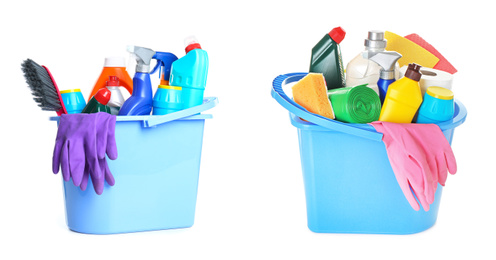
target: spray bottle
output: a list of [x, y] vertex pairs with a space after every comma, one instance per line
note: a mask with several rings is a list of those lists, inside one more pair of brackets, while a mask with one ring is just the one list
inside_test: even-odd
[[184, 109], [203, 104], [203, 96], [206, 85], [209, 63], [208, 55], [206, 51], [202, 49], [195, 37], [189, 37], [185, 39], [186, 50], [186, 55], [177, 60], [172, 63], [170, 79], [170, 85], [180, 87], [182, 88], [181, 95], [182, 103]]
[[128, 51], [133, 54], [137, 62], [136, 68], [136, 72], [133, 78], [133, 91], [131, 95], [124, 103], [119, 111], [119, 115], [123, 116], [128, 115], [149, 115], [152, 109], [153, 97], [150, 75], [149, 73], [151, 60], [155, 53], [156, 52], [148, 48], [133, 46], [129, 46]]
[[178, 59], [177, 56], [172, 53], [166, 52], [156, 52], [152, 59], [155, 59], [157, 62], [156, 66], [153, 69], [150, 73], [150, 74], [154, 74], [158, 69], [159, 71], [160, 81], [160, 85], [169, 85], [171, 70], [172, 63]]
[[339, 44], [344, 39], [346, 32], [340, 27], [334, 28], [319, 41], [312, 49], [312, 53], [309, 72], [322, 73], [324, 76], [328, 90], [338, 88], [345, 87], [345, 79], [342, 61], [342, 57]]
[[370, 54], [368, 58], [373, 61], [377, 63], [381, 68], [380, 73], [380, 77], [377, 83], [381, 104], [383, 103], [387, 92], [388, 86], [395, 81], [395, 65], [398, 60], [403, 56], [397, 52], [393, 51], [384, 51], [382, 52], [368, 53]]
[[368, 31], [368, 38], [364, 42], [365, 49], [353, 59], [349, 62], [346, 68], [346, 86], [350, 87], [358, 85], [366, 84], [380, 95], [377, 83], [380, 77], [380, 73], [381, 67], [377, 63], [370, 60], [369, 58], [380, 52], [384, 52], [386, 47], [387, 42], [384, 38], [384, 31]]
[[151, 74], [155, 73], [159, 69], [160, 80], [160, 84], [157, 89], [154, 96], [153, 101], [153, 108], [152, 115], [163, 115], [177, 111], [183, 108], [181, 97], [182, 88], [175, 86], [170, 86], [169, 83], [171, 71], [172, 63], [178, 59], [174, 54], [167, 52], [157, 52], [152, 58], [158, 61]]

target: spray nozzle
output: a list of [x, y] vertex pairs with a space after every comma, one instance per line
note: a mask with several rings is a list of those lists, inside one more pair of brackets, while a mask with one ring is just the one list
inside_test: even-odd
[[[177, 56], [172, 53], [166, 52], [157, 52], [153, 55], [152, 59], [154, 59], [158, 62], [150, 73], [152, 74], [155, 73], [159, 68], [159, 77], [164, 81], [169, 81], [172, 63], [176, 60], [178, 59]], [[161, 83], [161, 85], [165, 85], [163, 84]]]
[[136, 68], [136, 72], [149, 73], [150, 67], [150, 63], [152, 58], [155, 54], [155, 51], [152, 50], [148, 48], [136, 46], [128, 46], [127, 49], [128, 52], [132, 53], [135, 58], [137, 62]]
[[368, 55], [368, 59], [369, 59], [377, 63], [382, 68], [380, 72], [380, 78], [385, 79], [394, 79], [394, 70], [396, 62], [403, 56], [397, 52], [393, 51], [384, 51], [382, 52], [369, 52]]

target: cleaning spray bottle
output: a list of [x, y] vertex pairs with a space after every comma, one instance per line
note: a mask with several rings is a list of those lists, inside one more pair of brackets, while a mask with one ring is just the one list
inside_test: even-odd
[[171, 70], [172, 63], [178, 59], [177, 56], [172, 53], [168, 52], [158, 52], [158, 50], [152, 58], [153, 59], [157, 61], [156, 65], [150, 73], [151, 74], [157, 73], [157, 69], [159, 71], [160, 81], [160, 85], [169, 85]]
[[100, 75], [89, 96], [88, 100], [95, 95], [97, 91], [101, 89], [106, 87], [106, 82], [110, 76], [117, 76], [120, 80], [123, 87], [131, 94], [133, 90], [133, 82], [126, 69], [125, 59], [122, 57], [105, 57], [104, 67]]
[[381, 67], [379, 79], [377, 83], [381, 104], [383, 103], [387, 92], [388, 86], [395, 81], [395, 67], [397, 61], [403, 56], [397, 52], [393, 51], [384, 51], [382, 52], [370, 53], [369, 59], [377, 63]]
[[153, 106], [152, 115], [162, 115], [174, 112], [183, 109], [181, 98], [182, 87], [174, 86], [169, 85], [172, 63], [178, 59], [174, 54], [167, 52], [157, 52], [152, 58], [158, 61], [156, 65], [150, 74], [155, 73], [159, 68], [160, 74], [160, 84], [157, 89], [154, 96], [153, 101]]
[[133, 46], [129, 46], [128, 51], [133, 54], [137, 62], [136, 68], [136, 72], [133, 78], [133, 91], [131, 95], [124, 103], [119, 111], [119, 115], [123, 116], [136, 115], [149, 115], [152, 109], [153, 97], [150, 75], [149, 73], [151, 60], [155, 53], [156, 52], [148, 48]]
[[182, 88], [181, 96], [183, 107], [184, 109], [203, 104], [203, 96], [206, 85], [209, 63], [208, 55], [206, 51], [202, 49], [196, 38], [193, 36], [185, 39], [185, 47], [186, 55], [177, 60], [172, 63], [170, 79], [170, 85], [180, 87]]
[[111, 91], [106, 88], [102, 88], [90, 99], [85, 107], [82, 111], [81, 113], [90, 113], [105, 112], [110, 114], [111, 112], [110, 108], [107, 104], [111, 97]]
[[338, 88], [345, 87], [345, 79], [341, 52], [339, 44], [344, 39], [346, 32], [340, 27], [334, 28], [319, 41], [312, 49], [312, 53], [309, 72], [322, 73], [324, 76], [328, 90]]
[[422, 102], [422, 96], [419, 83], [421, 76], [420, 70], [421, 66], [414, 63], [409, 64], [404, 76], [396, 81], [390, 84], [380, 113], [379, 121], [383, 121], [395, 123], [411, 123], [416, 113]]
[[118, 113], [125, 100], [120, 90], [120, 85], [119, 78], [115, 76], [109, 76], [109, 80], [106, 83], [106, 88], [111, 92], [111, 96], [108, 105], [110, 107], [112, 116], [113, 115], [118, 115]]
[[346, 86], [350, 87], [358, 85], [366, 84], [380, 95], [377, 83], [380, 77], [380, 73], [381, 67], [377, 63], [370, 60], [370, 57], [372, 57], [379, 52], [384, 52], [386, 47], [387, 42], [384, 38], [384, 31], [377, 31], [373, 30], [368, 32], [368, 38], [364, 42], [365, 50], [359, 54], [349, 62], [346, 68]]

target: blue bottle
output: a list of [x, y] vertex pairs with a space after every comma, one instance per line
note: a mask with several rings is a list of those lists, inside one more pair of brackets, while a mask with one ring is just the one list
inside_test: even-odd
[[194, 37], [185, 39], [186, 47], [186, 55], [172, 63], [170, 79], [170, 86], [177, 86], [182, 88], [181, 97], [183, 104], [183, 109], [184, 109], [203, 104], [203, 96], [206, 84], [209, 62], [207, 52], [202, 49], [200, 45]]
[[136, 72], [133, 78], [133, 90], [132, 94], [124, 103], [119, 111], [119, 116], [140, 115], [150, 115], [153, 103], [153, 95], [151, 81], [149, 72], [151, 59], [155, 55], [155, 51], [147, 48], [135, 46], [129, 46], [127, 50], [135, 56], [137, 63], [136, 68]]
[[86, 104], [86, 102], [80, 90], [81, 89], [72, 89], [68, 90], [60, 91], [62, 99], [68, 114], [72, 114], [79, 113], [85, 108]]

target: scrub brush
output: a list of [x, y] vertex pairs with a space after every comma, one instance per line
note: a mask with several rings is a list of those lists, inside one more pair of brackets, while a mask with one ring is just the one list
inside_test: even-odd
[[56, 111], [59, 116], [62, 114], [67, 114], [66, 109], [62, 100], [60, 92], [50, 72], [47, 67], [41, 66], [32, 60], [28, 59], [21, 64], [23, 72], [29, 87], [32, 91], [33, 98], [36, 103], [45, 111]]

